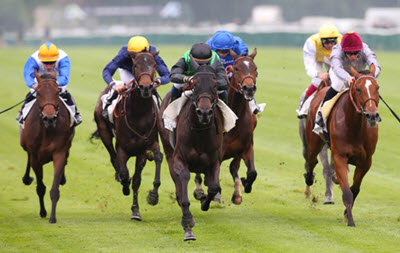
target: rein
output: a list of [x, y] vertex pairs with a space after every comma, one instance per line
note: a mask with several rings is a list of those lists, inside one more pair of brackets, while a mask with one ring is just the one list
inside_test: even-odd
[[[237, 82], [240, 89], [239, 89], [235, 87], [234, 86], [229, 78], [228, 79], [228, 83], [231, 88], [236, 92], [242, 94], [243, 88], [243, 86], [241, 85], [244, 81], [244, 80], [249, 78], [253, 80], [254, 84], [254, 86], [256, 86], [256, 82], [254, 77], [250, 75], [246, 75], [238, 82]], [[246, 56], [241, 56], [235, 60], [234, 64], [232, 65], [227, 66], [225, 70], [227, 77], [231, 72], [232, 74], [233, 78], [234, 76], [234, 71], [233, 66], [238, 60], [243, 58], [250, 59], [251, 59], [250, 57]]]
[[0, 114], [1, 114], [10, 110], [14, 108], [25, 101], [25, 100], [31, 96], [36, 93], [36, 89], [33, 93], [29, 93], [29, 96], [28, 96], [24, 99], [16, 104], [8, 108], [1, 111]]
[[378, 106], [378, 102], [374, 99], [372, 98], [368, 98], [362, 105], [360, 110], [355, 103], [353, 96], [351, 91], [352, 91], [353, 88], [358, 81], [363, 78], [370, 78], [376, 80], [376, 78], [371, 76], [361, 76], [355, 81], [353, 85], [351, 85], [351, 89], [349, 91], [350, 95], [350, 99], [356, 111], [361, 114], [365, 115], [365, 111], [364, 108], [365, 104], [369, 101], [374, 101], [377, 106]]

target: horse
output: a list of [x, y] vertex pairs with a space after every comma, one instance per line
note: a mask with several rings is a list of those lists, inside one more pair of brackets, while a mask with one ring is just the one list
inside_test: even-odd
[[203, 65], [199, 65], [191, 57], [191, 64], [196, 72], [192, 79], [193, 89], [192, 87], [193, 95], [183, 106], [177, 119], [176, 136], [176, 143], [174, 148], [170, 140], [171, 132], [165, 128], [162, 116], [169, 103], [171, 96], [170, 92], [166, 94], [161, 106], [159, 116], [159, 126], [160, 134], [169, 167], [170, 174], [175, 184], [177, 201], [182, 210], [183, 214], [181, 224], [185, 231], [184, 240], [195, 240], [196, 238], [192, 230], [195, 224], [195, 221], [189, 209], [190, 203], [188, 196], [188, 183], [190, 179], [190, 173], [203, 173], [205, 176], [205, 185], [208, 186], [208, 194], [203, 194], [200, 199], [201, 203], [201, 210], [207, 211], [214, 196], [221, 190], [219, 180], [220, 164], [222, 160], [222, 141], [223, 135], [222, 114], [219, 108], [216, 106], [217, 102], [216, 77], [215, 73], [216, 61], [211, 66]]
[[[100, 95], [95, 109], [94, 116], [97, 126], [97, 130], [92, 135], [93, 138], [98, 134], [107, 150], [110, 156], [111, 162], [115, 170], [115, 177], [117, 181], [120, 181], [123, 187], [123, 194], [127, 196], [131, 193], [129, 187], [132, 179], [133, 201], [131, 219], [140, 220], [142, 219], [139, 211], [138, 192], [141, 182], [141, 173], [146, 164], [147, 160], [151, 161], [155, 160], [155, 177], [153, 183], [154, 188], [149, 193], [146, 199], [150, 205], [157, 205], [159, 196], [158, 191], [160, 184], [160, 172], [163, 155], [160, 151], [158, 139], [157, 120], [158, 107], [152, 96], [156, 90], [157, 86], [154, 81], [156, 66], [156, 62], [154, 58], [160, 52], [139, 52], [141, 53], [129, 52], [134, 64], [133, 71], [134, 78], [132, 88], [120, 93], [121, 99], [114, 111], [114, 126], [102, 117], [102, 102], [101, 97], [109, 91], [110, 87], [107, 87]], [[136, 155], [135, 172], [131, 180], [129, 173], [127, 166], [127, 160]], [[113, 132], [115, 129], [115, 149], [113, 145]]]
[[30, 185], [34, 179], [29, 175], [31, 166], [34, 171], [36, 176], [37, 184], [36, 191], [39, 198], [40, 208], [40, 216], [44, 219], [47, 215], [43, 199], [46, 191], [46, 187], [43, 182], [43, 165], [53, 161], [54, 171], [53, 185], [50, 191], [50, 196], [52, 203], [52, 208], [49, 223], [56, 223], [56, 206], [60, 196], [59, 186], [66, 184], [66, 179], [64, 171], [75, 131], [75, 127], [70, 127], [70, 118], [69, 113], [66, 107], [59, 97], [60, 88], [58, 86], [56, 80], [56, 73], [39, 75], [35, 70], [35, 76], [38, 83], [36, 90], [37, 99], [27, 117], [23, 126], [20, 127], [20, 144], [28, 155], [26, 171], [22, 179], [24, 185]]
[[[229, 83], [228, 94], [228, 105], [237, 116], [236, 126], [224, 135], [223, 140], [223, 160], [233, 158], [230, 164], [230, 170], [234, 183], [234, 191], [231, 200], [234, 204], [240, 205], [242, 201], [241, 187], [243, 183], [245, 193], [250, 193], [252, 189], [252, 185], [257, 177], [257, 174], [254, 163], [253, 137], [255, 128], [257, 124], [257, 117], [251, 111], [249, 107], [249, 101], [253, 99], [256, 91], [256, 79], [258, 74], [256, 65], [254, 59], [257, 53], [257, 49], [255, 49], [250, 56], [239, 56], [233, 50], [229, 50], [235, 61], [233, 66], [227, 67], [227, 74], [232, 73], [232, 77]], [[195, 181], [196, 185], [194, 192], [194, 197], [199, 198], [204, 190], [201, 184], [202, 180], [200, 175], [196, 175]], [[247, 167], [247, 178], [242, 177], [240, 180], [238, 174], [240, 166], [240, 161], [243, 159]]]
[[[342, 192], [342, 197], [345, 208], [344, 217], [347, 221], [347, 225], [354, 227], [355, 225], [352, 213], [352, 208], [356, 198], [359, 193], [362, 180], [370, 168], [372, 163], [372, 155], [374, 154], [378, 138], [378, 123], [381, 119], [378, 112], [379, 96], [379, 86], [375, 78], [375, 66], [371, 65], [369, 73], [359, 73], [352, 68], [350, 69], [351, 73], [355, 78], [355, 82], [351, 85], [349, 90], [344, 93], [338, 100], [333, 108], [327, 120], [327, 127], [331, 144], [331, 150], [335, 168], [336, 175]], [[307, 120], [306, 127], [307, 152], [305, 181], [308, 186], [312, 185], [314, 181], [313, 169], [317, 163], [317, 156], [324, 144], [323, 138], [325, 138], [322, 134], [319, 136], [312, 132], [314, 124], [316, 112], [328, 88], [324, 88], [316, 96], [312, 102]], [[348, 175], [348, 163], [356, 166], [353, 179], [353, 185], [349, 188]]]
[[[325, 195], [324, 204], [334, 204], [333, 191], [333, 184], [338, 183], [335, 174], [332, 156], [330, 162], [328, 158], [328, 146], [326, 143], [319, 154], [319, 157], [322, 164], [323, 170], [323, 174], [325, 181]], [[306, 122], [307, 116], [299, 116], [299, 133], [303, 148], [302, 153], [305, 160], [307, 156], [306, 128]], [[304, 101], [306, 91], [301, 94], [299, 101], [299, 111]], [[310, 188], [307, 184], [304, 193], [306, 198], [310, 198], [311, 192]], [[328, 84], [322, 81], [318, 89], [319, 90], [328, 85]]]

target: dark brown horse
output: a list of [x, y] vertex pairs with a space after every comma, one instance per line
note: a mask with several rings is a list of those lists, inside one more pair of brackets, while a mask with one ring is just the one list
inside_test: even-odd
[[[102, 141], [109, 153], [111, 161], [116, 173], [116, 179], [122, 183], [124, 195], [130, 195], [130, 189], [129, 188], [131, 180], [127, 166], [127, 162], [131, 156], [136, 156], [135, 172], [132, 178], [133, 202], [131, 219], [141, 220], [138, 201], [138, 192], [141, 182], [141, 174], [147, 160], [154, 160], [156, 167], [155, 178], [153, 183], [154, 187], [147, 197], [148, 204], [155, 205], [158, 203], [158, 189], [160, 185], [160, 172], [163, 156], [160, 150], [158, 139], [157, 120], [158, 107], [152, 97], [153, 91], [157, 87], [154, 82], [154, 78], [156, 69], [156, 63], [154, 57], [160, 52], [143, 52], [141, 53], [130, 53], [132, 59], [134, 63], [133, 72], [135, 79], [132, 88], [121, 93], [122, 97], [120, 101], [117, 105], [114, 112], [114, 127], [102, 117], [102, 103], [101, 96], [109, 91], [109, 86], [101, 93], [96, 106], [94, 115], [97, 126], [98, 133]], [[113, 144], [113, 127], [115, 130], [115, 139], [116, 137], [115, 150]]]
[[171, 145], [170, 138], [171, 132], [165, 128], [161, 118], [170, 100], [170, 92], [166, 95], [161, 106], [159, 117], [160, 127], [160, 135], [162, 140], [170, 171], [171, 176], [175, 184], [176, 190], [176, 199], [182, 210], [183, 214], [181, 224], [185, 231], [184, 240], [196, 240], [192, 228], [195, 224], [194, 219], [189, 209], [188, 184], [191, 172], [198, 173], [203, 173], [205, 176], [205, 185], [208, 186], [208, 195], [204, 194], [201, 198], [201, 209], [207, 212], [211, 201], [220, 190], [219, 180], [220, 164], [222, 160], [222, 136], [223, 128], [221, 111], [216, 107], [217, 101], [215, 66], [208, 66], [204, 65], [196, 67], [197, 63], [192, 60], [192, 66], [196, 73], [193, 78], [193, 96], [186, 103], [181, 110], [177, 120], [176, 136], [177, 136], [175, 148]]
[[[371, 65], [370, 74], [361, 74], [351, 68], [351, 74], [355, 77], [356, 81], [351, 86], [349, 90], [340, 97], [331, 112], [327, 120], [327, 126], [329, 133], [331, 144], [331, 149], [337, 178], [343, 193], [342, 198], [346, 208], [344, 213], [345, 217], [348, 221], [348, 226], [355, 226], [352, 214], [352, 208], [355, 200], [360, 190], [360, 186], [363, 178], [370, 168], [378, 137], [378, 123], [380, 119], [378, 112], [379, 95], [378, 91], [379, 87], [374, 77], [375, 70], [375, 66]], [[311, 104], [310, 111], [307, 118], [306, 132], [307, 144], [308, 142], [306, 163], [307, 173], [305, 174], [306, 184], [310, 186], [314, 183], [313, 169], [317, 163], [317, 156], [324, 144], [323, 139], [323, 135], [319, 136], [312, 132], [314, 125], [316, 111], [328, 88], [325, 88], [318, 93]], [[353, 179], [353, 184], [350, 188], [348, 178], [348, 163], [356, 166]]]
[[28, 154], [28, 160], [25, 174], [22, 179], [25, 185], [30, 185], [33, 179], [29, 174], [31, 166], [34, 171], [36, 176], [37, 184], [36, 190], [39, 197], [40, 207], [40, 215], [43, 219], [47, 214], [43, 199], [46, 191], [46, 187], [43, 182], [43, 165], [49, 162], [53, 161], [54, 169], [54, 175], [53, 184], [50, 192], [50, 196], [52, 203], [52, 209], [49, 223], [56, 223], [56, 206], [60, 196], [59, 185], [64, 185], [66, 181], [64, 170], [69, 155], [69, 151], [74, 135], [74, 127], [70, 128], [70, 117], [67, 109], [59, 97], [59, 88], [56, 82], [56, 75], [54, 71], [51, 75], [47, 74], [39, 76], [35, 70], [35, 76], [38, 82], [36, 89], [37, 100], [34, 104], [25, 121], [24, 128], [20, 127], [20, 143], [23, 148]]
[[[228, 105], [237, 116], [236, 126], [223, 136], [223, 160], [233, 158], [230, 164], [230, 172], [233, 178], [234, 184], [234, 192], [231, 199], [234, 204], [241, 204], [242, 200], [241, 188], [243, 184], [246, 193], [250, 193], [254, 182], [257, 176], [254, 163], [253, 135], [257, 122], [257, 117], [251, 111], [249, 107], [249, 101], [253, 99], [256, 91], [256, 79], [258, 74], [256, 65], [254, 59], [258, 51], [255, 49], [250, 56], [240, 56], [231, 50], [230, 52], [235, 61], [233, 66], [227, 69], [227, 74], [232, 73], [232, 77], [230, 81], [230, 85], [228, 91]], [[194, 195], [197, 199], [203, 191], [201, 185], [201, 178], [198, 174], [195, 179], [196, 185]], [[242, 177], [240, 180], [238, 174], [240, 166], [240, 161], [243, 159], [247, 167], [247, 178]]]

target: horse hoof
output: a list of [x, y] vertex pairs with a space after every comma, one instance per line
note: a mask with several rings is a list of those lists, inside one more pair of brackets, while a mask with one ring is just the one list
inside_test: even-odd
[[214, 196], [213, 201], [214, 201], [218, 203], [222, 203], [222, 199], [220, 193], [219, 192]]
[[129, 186], [123, 186], [123, 193], [124, 195], [129, 196], [130, 195], [130, 191]]
[[23, 177], [22, 180], [25, 185], [30, 185], [34, 179], [33, 177]]
[[185, 232], [184, 237], [184, 241], [192, 240], [196, 240], [196, 238], [192, 230], [190, 229], [186, 229]]
[[65, 185], [66, 183], [66, 178], [67, 177], [63, 176], [60, 183], [61, 185]]
[[139, 211], [136, 211], [132, 212], [131, 218], [132, 220], [136, 220], [141, 221], [142, 219], [141, 215], [140, 215]]
[[120, 182], [121, 182], [121, 179], [119, 173], [115, 173], [115, 181]]
[[158, 194], [151, 191], [150, 191], [147, 197], [146, 198], [146, 199], [148, 203], [149, 204], [154, 206], [158, 204], [159, 197]]
[[233, 195], [231, 200], [233, 204], [238, 205], [240, 205], [242, 202], [242, 198], [241, 196], [237, 196]]
[[56, 218], [50, 218], [49, 221], [50, 224], [55, 224], [56, 222]]
[[338, 180], [336, 176], [337, 175], [333, 175], [332, 178], [332, 180], [335, 184], [339, 184]]
[[334, 201], [333, 197], [329, 196], [330, 197], [326, 197], [324, 201], [324, 203], [325, 205], [334, 204]]
[[204, 195], [204, 190], [200, 189], [196, 190], [194, 190], [193, 195], [196, 200], [200, 200], [205, 194]]
[[313, 185], [314, 181], [315, 173], [313, 172], [314, 173], [309, 172], [311, 173], [304, 173], [305, 181], [308, 186], [309, 186]]
[[245, 193], [251, 193], [252, 189], [252, 187], [248, 182], [248, 180], [243, 177], [241, 179], [242, 184], [244, 188]]
[[45, 218], [47, 215], [47, 214], [46, 210], [42, 210], [44, 211], [40, 211], [40, 216], [41, 218]]

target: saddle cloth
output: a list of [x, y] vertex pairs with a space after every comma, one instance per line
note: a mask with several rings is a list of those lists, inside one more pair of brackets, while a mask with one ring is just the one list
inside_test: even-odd
[[[23, 123], [19, 125], [23, 128], [24, 128], [24, 126], [25, 120], [29, 113], [34, 103], [36, 102], [37, 98], [34, 98], [33, 100], [26, 104], [25, 105], [23, 110], [22, 111]], [[61, 97], [58, 98], [63, 102], [69, 113], [70, 119], [70, 127], [72, 127], [73, 126], [75, 121], [74, 116], [76, 112], [75, 111], [75, 106], [68, 106], [64, 100]], [[74, 108], [71, 108], [72, 107]]]
[[327, 119], [330, 114], [331, 111], [333, 107], [342, 94], [344, 94], [348, 89], [348, 88], [344, 90], [336, 95], [330, 100], [325, 102], [323, 106], [321, 108], [321, 112], [325, 120], [326, 119]]
[[312, 99], [315, 97], [316, 91], [314, 91], [311, 96], [306, 99], [303, 104], [302, 106], [301, 104], [301, 108], [296, 109], [296, 110], [298, 117], [307, 116]]
[[[165, 128], [171, 131], [175, 128], [177, 123], [176, 121], [181, 109], [186, 102], [188, 98], [192, 96], [192, 91], [189, 90], [182, 93], [181, 97], [177, 99], [168, 105], [164, 112], [162, 116], [164, 123]], [[217, 106], [219, 107], [222, 113], [223, 119], [223, 123], [224, 131], [227, 132], [232, 129], [235, 125], [236, 121], [238, 118], [234, 112], [221, 100], [218, 100]]]
[[[118, 102], [121, 100], [122, 96], [120, 95], [118, 95], [117, 99], [114, 99], [107, 109], [108, 113], [108, 119], [110, 122], [110, 123], [114, 124], [114, 110]], [[102, 103], [102, 109], [104, 110], [108, 93], [106, 93], [101, 97]], [[152, 96], [155, 104], [158, 105], [158, 100], [157, 96], [153, 95]], [[158, 106], [156, 106], [158, 112]]]

